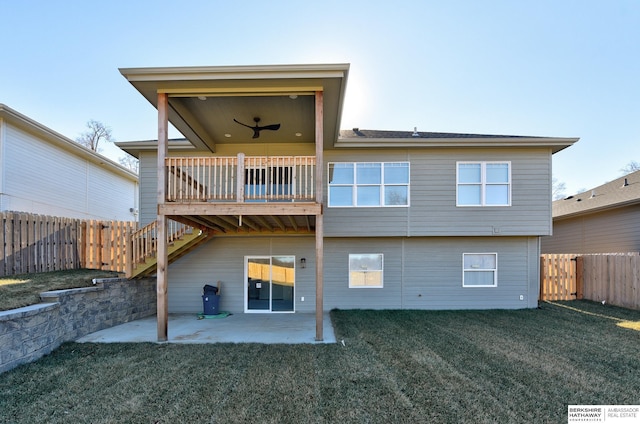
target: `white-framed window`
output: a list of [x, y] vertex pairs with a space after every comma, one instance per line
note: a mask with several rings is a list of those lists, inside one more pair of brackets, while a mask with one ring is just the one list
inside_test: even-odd
[[457, 206], [511, 206], [511, 163], [507, 161], [500, 162], [457, 162]]
[[383, 254], [349, 254], [349, 288], [383, 288]]
[[497, 253], [463, 253], [463, 287], [497, 287]]
[[336, 162], [328, 164], [328, 207], [409, 207], [409, 162]]

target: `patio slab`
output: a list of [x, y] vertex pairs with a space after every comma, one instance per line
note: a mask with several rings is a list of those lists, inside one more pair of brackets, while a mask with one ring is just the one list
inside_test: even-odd
[[[328, 312], [323, 317], [324, 340], [320, 342], [315, 342], [315, 314], [296, 313], [288, 314], [232, 314], [224, 318], [208, 319], [198, 319], [198, 315], [188, 314], [170, 314], [168, 324], [168, 343], [202, 344], [207, 343], [258, 343], [271, 344], [332, 343], [336, 342], [334, 331]], [[157, 342], [157, 318], [153, 316], [123, 324], [89, 334], [75, 341], [82, 343], [88, 342], [96, 343], [137, 342]]]

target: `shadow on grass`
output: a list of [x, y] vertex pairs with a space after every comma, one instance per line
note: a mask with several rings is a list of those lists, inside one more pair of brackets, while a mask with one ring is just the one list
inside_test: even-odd
[[42, 360], [0, 375], [0, 422], [137, 422], [144, 423], [201, 422], [206, 423], [231, 422], [316, 423], [325, 422], [404, 422], [467, 423], [490, 422], [566, 422], [568, 404], [636, 404], [640, 396], [640, 366], [636, 357], [640, 344], [640, 332], [616, 326], [616, 321], [599, 315], [629, 321], [640, 321], [640, 312], [585, 302], [561, 303], [581, 311], [546, 303], [534, 310], [498, 311], [331, 311], [339, 343], [332, 345], [269, 345], [245, 344], [187, 345], [157, 344], [66, 344]]

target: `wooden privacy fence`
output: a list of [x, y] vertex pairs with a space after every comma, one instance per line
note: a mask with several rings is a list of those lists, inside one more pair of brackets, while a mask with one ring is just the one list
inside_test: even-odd
[[580, 287], [580, 296], [578, 292], [577, 263], [577, 256], [574, 254], [546, 254], [541, 256], [540, 263], [540, 300], [547, 300], [551, 301], [560, 300], [573, 300], [582, 298], [582, 287]]
[[82, 223], [82, 242], [83, 268], [96, 269], [121, 272], [125, 272], [127, 259], [126, 248], [128, 235], [137, 230], [137, 223], [128, 221], [107, 221], [87, 220]]
[[136, 222], [86, 220], [47, 216], [15, 212], [0, 212], [0, 276], [86, 268], [125, 272], [125, 250], [126, 234], [136, 229]]
[[630, 253], [608, 254], [546, 254], [541, 256], [540, 291], [540, 300], [561, 300], [586, 299], [597, 301], [602, 301], [619, 306], [636, 309], [640, 309], [640, 254], [636, 252]]

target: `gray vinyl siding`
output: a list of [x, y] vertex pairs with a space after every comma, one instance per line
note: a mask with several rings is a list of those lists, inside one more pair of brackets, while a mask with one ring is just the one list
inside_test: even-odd
[[[410, 207], [348, 208], [325, 208], [325, 236], [484, 236], [497, 234], [504, 235], [548, 235], [551, 231], [551, 199], [550, 192], [551, 170], [551, 155], [549, 149], [516, 149], [509, 151], [497, 149], [474, 149], [456, 150], [452, 149], [426, 150], [410, 149], [403, 152], [379, 150], [375, 151], [347, 150], [337, 150], [325, 152], [325, 162], [360, 161], [409, 161], [411, 169], [410, 178]], [[510, 161], [512, 180], [511, 192], [512, 204], [507, 207], [456, 207], [456, 161]], [[325, 182], [327, 177], [325, 168]]]
[[[214, 237], [212, 240], [171, 264], [168, 270], [168, 304], [170, 313], [195, 313], [202, 312], [202, 289], [205, 284], [216, 284], [218, 280], [222, 282], [220, 309], [236, 313], [244, 313], [244, 257], [249, 256], [288, 255], [296, 257], [295, 278], [295, 309], [299, 312], [315, 312], [315, 239], [311, 237], [254, 237], [250, 238]], [[306, 258], [306, 267], [302, 269], [299, 262], [302, 257]], [[301, 296], [306, 299], [301, 302]]]
[[[323, 167], [325, 186], [324, 205], [325, 237], [418, 236], [486, 236], [498, 234], [502, 236], [535, 236], [551, 234], [551, 155], [549, 149], [522, 148], [508, 151], [501, 149], [450, 149], [354, 150], [325, 150], [325, 163]], [[327, 162], [409, 161], [411, 169], [410, 180], [410, 207], [347, 208], [328, 208], [326, 190], [328, 182]], [[512, 205], [508, 207], [456, 207], [456, 161], [493, 161], [511, 161], [512, 188]], [[140, 157], [140, 223], [144, 225], [156, 219], [156, 196], [157, 162], [155, 153], [143, 153]]]
[[144, 226], [157, 219], [157, 154], [154, 152], [141, 152], [139, 159], [140, 200], [139, 221], [141, 227]]
[[634, 252], [640, 251], [640, 205], [633, 205], [627, 207], [565, 219], [558, 219], [554, 221], [553, 236], [542, 238], [542, 253], [601, 253]]
[[137, 181], [111, 172], [99, 165], [83, 158], [12, 125], [3, 125], [4, 131], [2, 166], [3, 180], [3, 210], [8, 210], [72, 218], [132, 221], [136, 219], [129, 209], [137, 207]]
[[[479, 237], [473, 238], [451, 237], [387, 237], [383, 238], [326, 238], [324, 242], [324, 309], [498, 309], [532, 308], [537, 307], [539, 270], [538, 237]], [[222, 281], [220, 309], [236, 313], [244, 312], [244, 256], [291, 255], [296, 257], [295, 308], [297, 312], [313, 312], [315, 308], [315, 237], [253, 237], [249, 238], [215, 237], [209, 242], [169, 266], [168, 274], [169, 312], [174, 313], [197, 313], [202, 311], [202, 286]], [[384, 253], [384, 288], [349, 288], [348, 259], [350, 253]], [[462, 253], [498, 253], [498, 286], [490, 288], [462, 287]], [[302, 257], [306, 257], [306, 268], [302, 269], [299, 262]], [[521, 294], [525, 300], [518, 300]]]
[[[531, 237], [469, 238], [447, 237], [414, 237], [408, 238], [363, 239], [347, 238], [325, 240], [325, 309], [480, 309], [512, 309], [536, 307], [538, 296], [538, 251], [537, 238]], [[384, 288], [348, 288], [348, 253], [384, 253]], [[462, 253], [498, 253], [498, 287], [485, 288], [462, 287]], [[525, 300], [518, 300], [521, 294]]]

